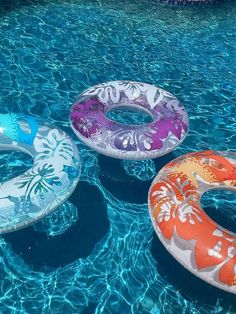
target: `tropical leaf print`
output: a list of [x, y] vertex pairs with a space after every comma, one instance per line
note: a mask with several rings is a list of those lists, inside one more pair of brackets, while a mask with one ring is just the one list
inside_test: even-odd
[[62, 184], [58, 176], [55, 175], [54, 169], [53, 165], [43, 164], [41, 164], [27, 172], [21, 176], [19, 182], [16, 183], [19, 189], [25, 189], [25, 199], [31, 198], [31, 196], [37, 194], [42, 193], [42, 198], [45, 193], [46, 193], [54, 190], [53, 186], [61, 186]]
[[38, 153], [35, 159], [36, 162], [45, 159], [53, 158], [56, 156], [61, 158], [65, 160], [65, 161], [72, 158], [73, 154], [73, 147], [70, 140], [69, 142], [67, 136], [64, 132], [61, 132], [57, 129], [53, 129], [51, 130], [50, 130], [47, 137], [38, 137], [35, 146], [36, 150]]
[[141, 94], [143, 89], [144, 89], [145, 84], [144, 84], [137, 82], [132, 82], [126, 81], [128, 82], [118, 82], [119, 90], [120, 88], [120, 93], [122, 92], [126, 95], [128, 99], [132, 101], [140, 97]]
[[153, 86], [149, 88], [146, 93], [146, 98], [149, 105], [151, 109], [153, 109], [157, 106], [166, 98], [173, 99], [173, 95], [162, 89], [158, 88], [154, 86]]
[[117, 87], [115, 83], [114, 85], [113, 82], [111, 82], [107, 84], [105, 83], [95, 86], [94, 87], [94, 88], [89, 89], [84, 92], [83, 95], [86, 95], [97, 96], [99, 100], [105, 104], [110, 103], [108, 102], [117, 103], [120, 99], [120, 91]]

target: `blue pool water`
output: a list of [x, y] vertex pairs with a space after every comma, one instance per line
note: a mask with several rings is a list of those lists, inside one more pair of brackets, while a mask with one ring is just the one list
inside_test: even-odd
[[[75, 192], [61, 208], [35, 225], [0, 238], [0, 313], [82, 313], [156, 314], [161, 313], [236, 313], [236, 303], [235, 296], [210, 286], [191, 274], [175, 261], [158, 240], [151, 225], [147, 205], [147, 191], [156, 172], [170, 160], [187, 152], [206, 149], [223, 150], [236, 150], [236, 144], [236, 22], [236, 1], [222, 1], [217, 5], [180, 7], [160, 4], [155, 0], [99, 0], [77, 0], [6, 1], [0, 0], [0, 112], [21, 112], [43, 117], [67, 131], [78, 144], [83, 164], [81, 179]], [[99, 155], [77, 140], [69, 126], [68, 120], [69, 110], [80, 92], [90, 86], [104, 81], [121, 79], [136, 80], [155, 84], [169, 91], [178, 97], [187, 109], [190, 119], [189, 135], [180, 147], [171, 154], [152, 161], [138, 162], [118, 160]], [[236, 198], [232, 192], [216, 191], [205, 194], [202, 203], [208, 214], [224, 226], [235, 232], [236, 214]], [[2, 180], [16, 175], [30, 167], [32, 158], [20, 153], [1, 153], [0, 158], [0, 171]]]

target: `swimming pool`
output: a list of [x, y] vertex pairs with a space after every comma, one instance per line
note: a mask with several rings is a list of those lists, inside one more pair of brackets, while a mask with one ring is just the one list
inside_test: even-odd
[[[91, 0], [75, 1], [16, 1], [10, 0], [7, 5], [1, 1], [0, 12], [0, 72], [1, 86], [0, 91], [1, 113], [13, 111], [31, 114], [46, 119], [67, 131], [78, 144], [83, 165], [80, 181], [76, 190], [66, 204], [36, 225], [0, 238], [0, 273], [1, 277], [0, 300], [0, 309], [2, 313], [160, 313], [236, 313], [235, 296], [210, 286], [183, 269], [163, 247], [155, 235], [147, 210], [147, 194], [152, 178], [159, 169], [170, 160], [187, 152], [207, 149], [224, 150], [235, 150], [236, 146], [236, 85], [235, 72], [236, 42], [234, 18], [236, 14], [236, 3], [225, 1], [217, 5], [177, 7], [148, 0], [138, 1]], [[97, 83], [121, 79], [142, 81], [157, 85], [169, 91], [180, 99], [188, 112], [190, 119], [190, 131], [184, 142], [173, 153], [155, 160], [142, 162], [122, 161], [99, 155], [78, 141], [69, 126], [69, 109], [83, 90]], [[208, 214], [224, 226], [235, 232], [236, 215], [235, 210], [236, 201], [233, 192], [208, 192], [204, 197], [203, 204]], [[31, 159], [23, 154], [0, 154], [0, 169], [3, 180], [30, 167]]]

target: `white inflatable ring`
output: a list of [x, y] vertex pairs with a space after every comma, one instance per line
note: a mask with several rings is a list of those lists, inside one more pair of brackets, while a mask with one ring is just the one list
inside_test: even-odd
[[[186, 137], [188, 130], [188, 115], [185, 109], [180, 103], [177, 98], [168, 92], [156, 86], [141, 82], [123, 81], [112, 81], [94, 86], [83, 92], [71, 109], [70, 118], [72, 128], [77, 136], [81, 140], [87, 145], [98, 152], [114, 158], [135, 160], [150, 159], [162, 156], [174, 150]], [[118, 108], [128, 108], [131, 110], [137, 110], [149, 113], [153, 121], [149, 123], [141, 125], [125, 125], [110, 119], [106, 114], [110, 111]]]
[[80, 163], [78, 149], [67, 134], [58, 128], [48, 126], [41, 120], [36, 119], [32, 117], [19, 114], [0, 114], [0, 150], [16, 150], [24, 152], [32, 156], [33, 160], [33, 166], [24, 173], [0, 184], [0, 234], [10, 232], [27, 226], [35, 222], [39, 219], [48, 214], [58, 207], [61, 203], [67, 199], [76, 187], [80, 173]]

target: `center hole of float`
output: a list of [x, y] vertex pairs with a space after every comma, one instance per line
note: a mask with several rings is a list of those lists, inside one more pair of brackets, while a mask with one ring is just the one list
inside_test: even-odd
[[0, 181], [3, 182], [11, 179], [22, 174], [32, 167], [33, 163], [33, 158], [29, 155], [26, 153], [15, 151], [0, 151], [0, 161], [1, 179]]
[[106, 116], [111, 120], [125, 125], [142, 125], [150, 123], [153, 121], [153, 117], [151, 113], [146, 109], [140, 107], [136, 105], [128, 106], [121, 105], [117, 105], [106, 112]]
[[208, 216], [218, 224], [224, 228], [236, 234], [236, 192], [231, 191], [222, 189], [215, 190], [212, 190], [205, 193], [204, 194], [201, 199], [201, 204], [204, 210]]

